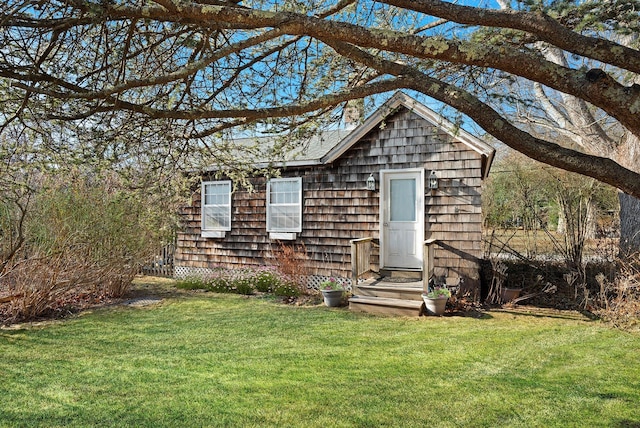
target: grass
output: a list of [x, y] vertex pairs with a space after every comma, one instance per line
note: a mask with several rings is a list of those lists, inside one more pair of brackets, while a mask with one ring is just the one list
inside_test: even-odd
[[76, 318], [40, 326], [0, 331], [0, 426], [302, 426], [307, 427], [456, 426], [640, 426], [640, 353], [640, 336], [613, 330], [599, 323], [565, 316], [536, 316], [524, 313], [492, 312], [482, 319], [457, 317], [429, 318], [384, 318], [352, 313], [345, 309], [285, 306], [270, 300], [209, 293], [167, 293], [162, 304], [147, 308], [113, 307], [90, 312]]

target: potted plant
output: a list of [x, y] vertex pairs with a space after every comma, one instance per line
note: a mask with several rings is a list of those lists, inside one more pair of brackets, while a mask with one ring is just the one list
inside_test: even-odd
[[346, 290], [342, 282], [332, 277], [320, 284], [319, 288], [322, 293], [325, 305], [329, 307], [337, 307], [341, 305], [343, 298], [344, 293]]
[[427, 293], [423, 293], [422, 297], [424, 301], [427, 312], [429, 314], [440, 316], [444, 314], [445, 309], [448, 299], [451, 295], [450, 290], [443, 286], [437, 286]]

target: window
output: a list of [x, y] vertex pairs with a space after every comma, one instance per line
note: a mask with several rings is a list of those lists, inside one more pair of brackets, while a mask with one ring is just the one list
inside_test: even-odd
[[202, 183], [202, 221], [201, 228], [203, 237], [225, 237], [225, 231], [231, 231], [231, 181], [213, 181]]
[[296, 239], [293, 233], [302, 231], [302, 178], [282, 178], [280, 179], [271, 179], [267, 184], [267, 231], [277, 233], [282, 232], [286, 234], [275, 236], [279, 239]]

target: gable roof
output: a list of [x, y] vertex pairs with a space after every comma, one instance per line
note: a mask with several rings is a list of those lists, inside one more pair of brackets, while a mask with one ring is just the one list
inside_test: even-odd
[[483, 178], [487, 176], [495, 153], [495, 149], [491, 145], [463, 130], [411, 97], [401, 92], [397, 92], [373, 113], [359, 126], [355, 129], [322, 157], [321, 163], [325, 164], [334, 162], [369, 132], [378, 125], [392, 112], [397, 108], [402, 106], [413, 112], [427, 121], [436, 125], [445, 132], [455, 138], [455, 140], [460, 142], [482, 155], [483, 159], [483, 164], [482, 168]]
[[[302, 146], [285, 154], [283, 161], [275, 162], [268, 162], [264, 159], [246, 160], [256, 164], [256, 167], [276, 166], [299, 167], [329, 164], [334, 162], [391, 114], [399, 107], [404, 107], [416, 114], [423, 119], [435, 125], [458, 141], [464, 144], [482, 156], [482, 173], [483, 179], [487, 176], [496, 150], [487, 143], [463, 130], [411, 97], [401, 92], [396, 92], [391, 98], [365, 119], [363, 123], [351, 130], [344, 129], [324, 131], [309, 138]], [[248, 147], [256, 144], [265, 147], [273, 146], [277, 137], [271, 136], [261, 136], [259, 137], [234, 139], [234, 144]]]
[[[309, 166], [322, 164], [322, 158], [334, 148], [353, 131], [352, 130], [340, 129], [323, 131], [313, 135], [301, 142], [301, 146], [294, 149], [284, 154], [284, 161], [276, 162], [271, 162], [271, 164], [279, 165], [294, 166]], [[274, 146], [277, 139], [282, 137], [276, 136], [260, 136], [258, 137], [251, 137], [234, 139], [233, 143], [238, 146], [249, 147], [255, 145], [265, 147], [267, 151]], [[264, 159], [259, 159], [254, 161], [259, 168], [270, 164]]]

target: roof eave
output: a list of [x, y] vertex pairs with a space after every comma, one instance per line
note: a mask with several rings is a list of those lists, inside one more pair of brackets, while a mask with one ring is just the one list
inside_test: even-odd
[[321, 165], [324, 163], [319, 159], [307, 159], [303, 160], [299, 160], [276, 162], [263, 162], [254, 164], [255, 168], [262, 168], [275, 167], [279, 168], [298, 167], [308, 167]]

